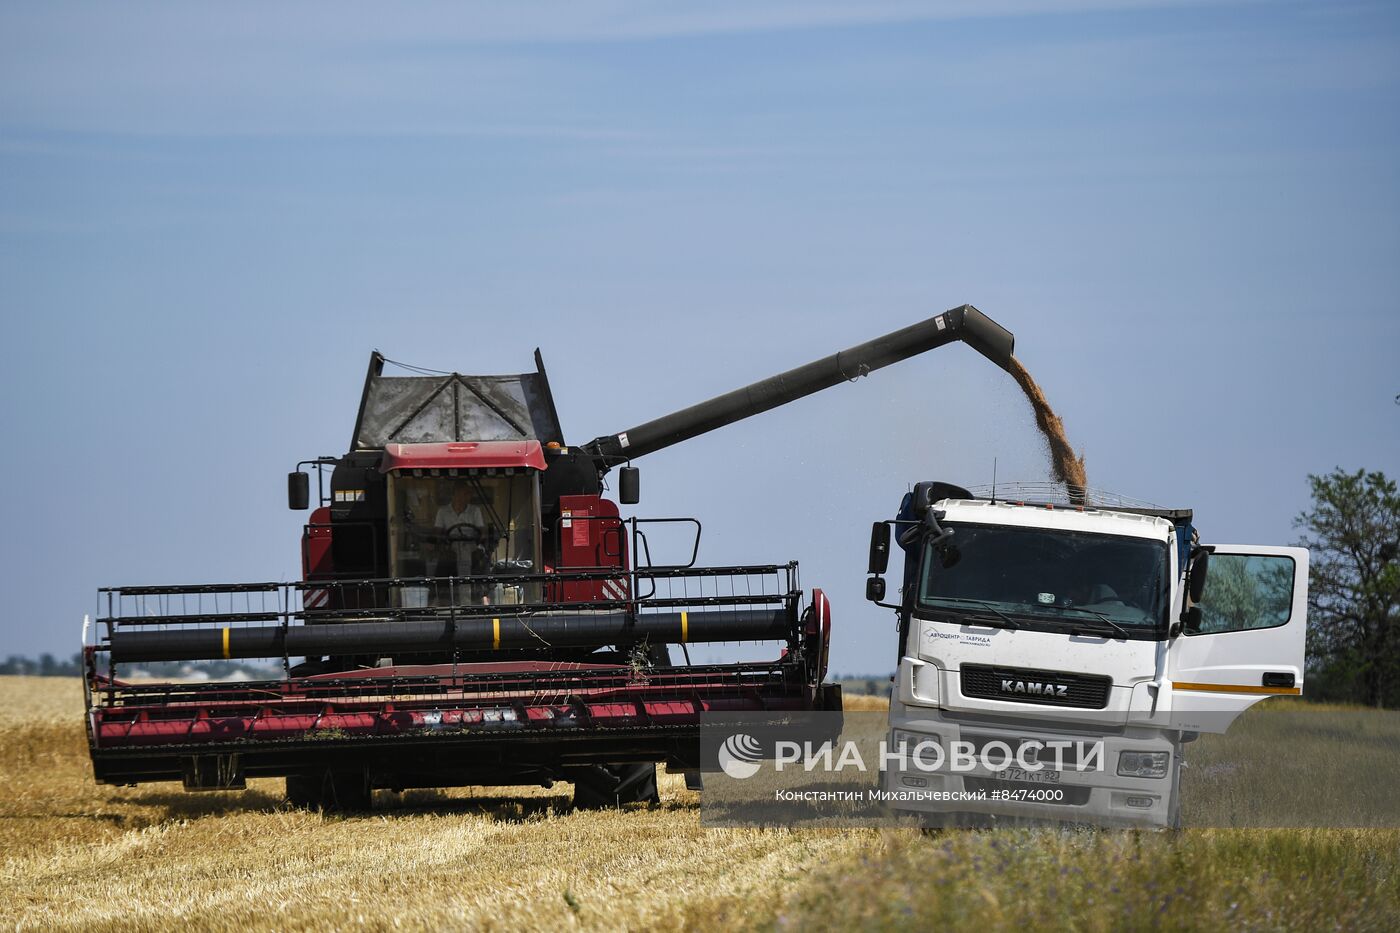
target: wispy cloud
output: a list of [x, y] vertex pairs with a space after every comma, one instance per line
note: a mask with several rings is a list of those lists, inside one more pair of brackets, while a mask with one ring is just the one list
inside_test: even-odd
[[2, 17], [21, 30], [51, 27], [75, 37], [83, 34], [144, 43], [159, 37], [182, 43], [210, 40], [234, 46], [252, 39], [264, 44], [281, 39], [304, 43], [461, 42], [499, 43], [612, 41], [902, 22], [1058, 14], [1211, 5], [1238, 5], [1249, 0], [894, 0], [722, 0], [658, 3], [651, 0], [539, 0], [535, 2], [450, 2], [442, 0], [415, 4], [410, 12], [378, 3], [314, 1], [255, 11], [248, 5], [221, 7], [146, 2], [104, 7], [59, 2], [21, 9], [8, 8]]
[[[587, 118], [569, 114], [568, 87], [578, 79], [547, 45], [613, 43], [964, 18], [1007, 17], [1189, 5], [1209, 0], [871, 0], [864, 2], [741, 0], [661, 4], [631, 0], [547, 0], [534, 3], [421, 3], [408, 10], [375, 3], [309, 3], [266, 7], [136, 3], [96, 6], [61, 3], [0, 7], [0, 126], [114, 133], [317, 135], [353, 131], [392, 134], [560, 135], [578, 138], [624, 132], [626, 128], [593, 126]], [[530, 126], [515, 127], [484, 105], [504, 100], [517, 110], [560, 115]], [[539, 87], [565, 88], [562, 101], [530, 98]]]

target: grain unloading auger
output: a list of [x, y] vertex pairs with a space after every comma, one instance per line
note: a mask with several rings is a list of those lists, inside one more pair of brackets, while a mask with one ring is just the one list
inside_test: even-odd
[[[84, 629], [89, 739], [96, 778], [110, 784], [180, 779], [191, 790], [242, 787], [248, 777], [286, 776], [289, 797], [302, 804], [364, 807], [373, 789], [574, 782], [576, 804], [596, 806], [655, 799], [655, 762], [689, 773], [698, 769], [699, 716], [706, 711], [840, 709], [839, 687], [825, 683], [831, 612], [820, 589], [804, 601], [795, 564], [697, 566], [700, 523], [694, 519], [626, 518], [602, 495], [604, 475], [620, 466], [619, 500], [637, 502], [638, 474], [631, 460], [959, 339], [1004, 367], [1011, 356], [1013, 336], [966, 304], [934, 318], [581, 447], [565, 445], [543, 363], [536, 352], [536, 372], [510, 376], [384, 376], [384, 357], [372, 355], [350, 449], [343, 457], [304, 461], [289, 478], [289, 505], [307, 509], [313, 467], [321, 500], [303, 529], [302, 582], [121, 587], [100, 590], [100, 616]], [[258, 682], [131, 682], [116, 676], [155, 662], [276, 658], [285, 676]], [[689, 645], [724, 641], [781, 642], [780, 657], [766, 662], [691, 664]], [[686, 564], [652, 563], [646, 532], [664, 524], [694, 526], [695, 543]]]

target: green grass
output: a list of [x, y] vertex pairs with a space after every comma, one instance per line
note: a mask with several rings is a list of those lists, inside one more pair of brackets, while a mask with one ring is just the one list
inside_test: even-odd
[[1188, 747], [1183, 788], [1188, 824], [1202, 825], [1177, 832], [1015, 827], [986, 831], [951, 830], [929, 835], [887, 829], [867, 852], [812, 872], [764, 926], [770, 928], [932, 928], [985, 931], [1161, 929], [1248, 930], [1400, 930], [1400, 813], [1394, 778], [1400, 771], [1400, 712], [1272, 701], [1250, 710], [1224, 736], [1205, 736]]
[[1186, 748], [1182, 787], [1183, 811], [1187, 826], [1280, 828], [1284, 827], [1400, 827], [1400, 796], [1394, 789], [1400, 770], [1400, 712], [1270, 701], [1245, 713], [1224, 735], [1204, 735]]
[[772, 929], [898, 928], [988, 930], [1070, 930], [1175, 929], [1235, 930], [1400, 929], [1400, 830], [1189, 830], [1178, 833], [1080, 830], [951, 831], [927, 837], [900, 831], [885, 832], [868, 854], [812, 873], [765, 926]]

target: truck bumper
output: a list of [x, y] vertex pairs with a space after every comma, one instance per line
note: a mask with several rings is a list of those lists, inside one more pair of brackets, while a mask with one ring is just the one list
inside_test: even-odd
[[[983, 818], [977, 822], [1054, 821], [1121, 827], [1158, 828], [1175, 825], [1178, 803], [1179, 744], [1156, 730], [1132, 729], [1111, 734], [1094, 734], [1081, 725], [1073, 732], [1052, 731], [1039, 724], [1027, 729], [1023, 724], [953, 721], [935, 710], [896, 704], [891, 713], [891, 749], [899, 744], [895, 736], [904, 735], [933, 740], [945, 753], [937, 769], [930, 769], [937, 756], [927, 753], [920, 762], [908, 756], [887, 765], [881, 782], [891, 807], [900, 812], [957, 822], [958, 817]], [[1166, 768], [1163, 777], [1128, 776], [1117, 773], [1122, 752], [1166, 754]], [[1048, 751], [1043, 755], [1027, 751], [1024, 757], [1042, 770], [1026, 773], [1020, 762], [1011, 761], [1011, 770], [1001, 770], [1001, 742], [1014, 755], [1024, 747], [1049, 749], [1056, 742], [1070, 742], [1058, 772]], [[954, 763], [953, 756], [959, 748], [974, 764]], [[988, 757], [996, 768], [986, 767]]]

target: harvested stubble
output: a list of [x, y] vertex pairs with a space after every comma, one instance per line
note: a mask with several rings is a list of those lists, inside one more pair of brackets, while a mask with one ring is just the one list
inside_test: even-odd
[[384, 795], [374, 816], [338, 818], [283, 808], [279, 782], [259, 781], [243, 794], [187, 795], [171, 784], [116, 789], [93, 784], [83, 736], [80, 685], [71, 679], [0, 678], [0, 712], [22, 702], [30, 719], [0, 713], [0, 845], [4, 846], [0, 927], [113, 930], [374, 929], [798, 929], [930, 927], [984, 930], [1019, 928], [1396, 929], [1400, 924], [1400, 834], [1395, 831], [1190, 831], [1177, 834], [1028, 830], [948, 833], [929, 838], [910, 830], [822, 830], [700, 829], [697, 800], [677, 777], [663, 776], [660, 809], [570, 813], [564, 791], [511, 789]]
[[809, 834], [768, 830], [707, 831], [699, 826], [698, 798], [678, 776], [661, 775], [662, 807], [618, 812], [571, 812], [567, 784], [550, 789], [510, 788], [379, 794], [374, 815], [341, 818], [284, 808], [280, 781], [252, 781], [246, 793], [187, 794], [171, 783], [120, 789], [94, 784], [83, 735], [80, 682], [65, 678], [0, 678], [5, 702], [23, 700], [28, 723], [17, 714], [0, 720], [0, 777], [8, 791], [0, 801], [0, 842], [4, 847], [0, 928], [56, 926], [102, 929], [292, 929], [366, 927], [528, 929], [715, 926], [741, 924], [755, 905], [775, 904], [795, 881], [817, 866], [855, 856], [873, 842], [873, 832]]

